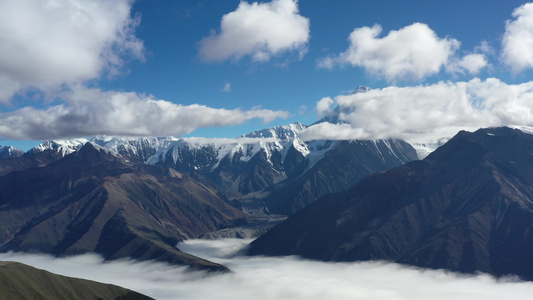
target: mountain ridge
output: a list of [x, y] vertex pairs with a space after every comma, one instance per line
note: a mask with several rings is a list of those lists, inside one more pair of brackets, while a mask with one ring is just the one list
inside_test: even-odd
[[115, 285], [101, 283], [94, 281], [63, 276], [39, 269], [33, 267], [22, 263], [6, 261], [0, 261], [0, 298], [13, 300], [20, 299], [63, 299], [67, 300], [86, 299], [144, 300], [154, 299], [141, 294]]
[[533, 243], [533, 157], [529, 150], [533, 148], [533, 136], [511, 128], [490, 128], [479, 130], [473, 133], [462, 131], [423, 160], [411, 162], [384, 172], [373, 174], [358, 182], [347, 191], [328, 195], [316, 201], [278, 225], [252, 243], [248, 251], [249, 255], [300, 255], [306, 258], [333, 261], [385, 260], [429, 268], [440, 268], [469, 273], [481, 271], [498, 276], [513, 274], [528, 280], [533, 280], [533, 265], [529, 258]]
[[36, 251], [61, 256], [92, 252], [99, 253], [106, 259], [116, 259], [126, 257], [142, 260], [158, 260], [171, 263], [188, 265], [193, 268], [226, 271], [225, 267], [190, 256], [174, 248], [178, 241], [219, 229], [245, 223], [247, 217], [241, 212], [231, 207], [210, 187], [184, 174], [159, 166], [139, 165], [94, 144], [87, 143], [77, 151], [43, 167], [35, 167], [21, 171], [14, 171], [0, 178], [0, 225], [1, 251]]

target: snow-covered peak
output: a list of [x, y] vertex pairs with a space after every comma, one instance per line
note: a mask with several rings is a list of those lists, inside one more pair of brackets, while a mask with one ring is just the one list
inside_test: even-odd
[[293, 139], [297, 137], [301, 131], [307, 127], [299, 122], [297, 122], [287, 125], [280, 126], [268, 128], [252, 132], [239, 137], [240, 138], [276, 138], [282, 140]]
[[[264, 151], [269, 161], [273, 152], [278, 151], [285, 152], [287, 140], [283, 141], [276, 138], [259, 138], [241, 137], [233, 139], [219, 138], [202, 138], [190, 137], [180, 139], [169, 143], [163, 147], [159, 148], [155, 155], [148, 159], [148, 163], [152, 164], [156, 164], [162, 160], [172, 157], [173, 163], [182, 162], [192, 158], [203, 161], [200, 165], [194, 166], [199, 169], [207, 167], [214, 168], [218, 167], [219, 163], [226, 157], [232, 160], [235, 155], [238, 155], [240, 161], [244, 162], [248, 161], [258, 153]], [[202, 159], [197, 158], [202, 157]]]
[[141, 137], [137, 138], [131, 137], [102, 136], [98, 136], [89, 140], [93, 143], [118, 153], [127, 154], [137, 156], [142, 159], [148, 159], [148, 157], [143, 157], [148, 153], [157, 151], [157, 149], [163, 147], [173, 141], [177, 141], [179, 138], [171, 137]]
[[425, 142], [410, 142], [410, 143], [416, 151], [419, 159], [423, 159], [438, 148], [439, 147], [445, 144], [449, 139], [450, 138], [444, 138], [433, 141]]
[[34, 153], [39, 153], [47, 150], [51, 150], [55, 151], [59, 153], [63, 156], [65, 156], [78, 150], [89, 141], [86, 139], [74, 139], [70, 140], [56, 140], [46, 141], [39, 145], [29, 150]]
[[113, 150], [97, 144], [91, 141], [86, 142], [91, 144], [97, 151], [106, 153], [107, 154], [117, 157], [120, 157], [120, 154], [117, 152]]
[[361, 85], [356, 88], [356, 89], [351, 92], [351, 94], [361, 93], [365, 93], [371, 91], [372, 89], [366, 86]]
[[10, 146], [1, 146], [0, 144], [0, 158], [5, 158], [16, 157], [20, 156], [24, 154], [24, 151], [20, 149]]

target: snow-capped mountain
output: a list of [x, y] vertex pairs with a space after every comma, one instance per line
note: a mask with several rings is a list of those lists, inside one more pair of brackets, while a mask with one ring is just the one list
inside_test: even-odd
[[20, 149], [10, 146], [1, 146], [0, 144], [0, 159], [5, 158], [9, 158], [16, 157], [20, 156], [24, 154], [24, 151]]
[[450, 138], [442, 138], [438, 140], [430, 142], [412, 142], [410, 143], [416, 151], [419, 159], [423, 159], [431, 153], [433, 152], [439, 147], [445, 144], [449, 139]]
[[80, 149], [84, 144], [89, 141], [86, 139], [74, 139], [70, 140], [56, 140], [46, 141], [39, 145], [29, 150], [28, 152], [33, 153], [40, 153], [49, 150], [59, 153], [62, 157], [72, 153]]
[[304, 162], [304, 158], [309, 155], [310, 151], [307, 144], [298, 138], [298, 133], [306, 127], [298, 122], [292, 124], [260, 130], [233, 139], [205, 138], [184, 138], [168, 142], [160, 148], [152, 157], [148, 159], [147, 163], [170, 167], [182, 172], [189, 172], [194, 171], [207, 176], [213, 180], [226, 191], [229, 196], [236, 197], [261, 190], [294, 175], [294, 170], [305, 168], [295, 166], [296, 161], [300, 164]]
[[[326, 161], [350, 161], [344, 168], [362, 168], [361, 172], [357, 171], [358, 176], [375, 172], [416, 159], [410, 152], [413, 148], [390, 146], [398, 143], [392, 140], [366, 141], [364, 146], [351, 145], [340, 141], [304, 141], [299, 138], [300, 134], [307, 126], [297, 122], [292, 124], [268, 128], [252, 132], [233, 139], [215, 138], [199, 138], [153, 137], [139, 138], [99, 136], [88, 140], [82, 139], [62, 141], [47, 141], [31, 150], [35, 154], [49, 149], [59, 157], [72, 153], [86, 143], [90, 142], [131, 160], [135, 160], [150, 164], [168, 167], [183, 173], [195, 172], [209, 178], [228, 198], [240, 198], [295, 178], [307, 172], [333, 152], [336, 157], [331, 157]], [[341, 181], [350, 183], [356, 177], [348, 176]], [[318, 174], [314, 182], [325, 180], [329, 182], [332, 178], [324, 179]], [[383, 163], [372, 163], [370, 168], [364, 159]], [[358, 158], [359, 151], [364, 151], [365, 158]], [[323, 166], [318, 169], [322, 170], [328, 166]], [[354, 173], [349, 171], [343, 175]]]
[[95, 144], [108, 149], [124, 156], [137, 159], [143, 162], [147, 162], [159, 149], [163, 148], [170, 143], [179, 139], [172, 137], [143, 137], [139, 138], [125, 137], [98, 136], [90, 139], [90, 141]]
[[307, 126], [298, 122], [296, 122], [291, 124], [282, 126], [268, 128], [256, 131], [241, 136], [238, 138], [276, 138], [282, 140], [292, 139], [296, 138], [303, 129], [307, 128]]

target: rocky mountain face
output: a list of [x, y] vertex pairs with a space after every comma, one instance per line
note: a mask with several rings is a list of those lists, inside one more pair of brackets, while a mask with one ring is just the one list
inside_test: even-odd
[[[148, 164], [168, 167], [186, 174], [196, 173], [213, 182], [229, 199], [238, 199], [242, 202], [251, 202], [275, 213], [291, 214], [324, 194], [344, 190], [361, 178], [371, 173], [384, 170], [418, 158], [409, 144], [396, 140], [360, 141], [354, 142], [342, 141], [304, 141], [299, 138], [300, 134], [307, 126], [297, 122], [287, 125], [263, 129], [232, 139], [178, 138], [168, 137], [140, 138], [94, 137], [90, 141], [114, 152], [132, 161], [144, 162]], [[70, 141], [48, 141], [30, 151], [33, 155], [49, 151], [61, 157], [81, 147], [88, 140], [74, 140]], [[259, 200], [263, 198], [274, 190], [273, 196], [258, 204], [253, 199], [260, 193]]]
[[422, 161], [414, 161], [387, 171], [371, 175], [360, 181], [347, 191], [328, 195], [314, 202], [253, 242], [247, 253], [251, 255], [300, 255], [307, 258], [332, 261], [386, 260], [428, 268], [439, 268], [468, 273], [481, 271], [496, 275], [514, 274], [528, 280], [533, 280], [533, 190], [533, 136], [515, 129], [503, 128], [479, 129], [475, 133], [461, 132]]
[[87, 280], [58, 275], [23, 264], [15, 262], [8, 262], [0, 261], [0, 298], [14, 300], [21, 299], [62, 299], [75, 300], [98, 299], [133, 300], [153, 300], [152, 298], [141, 294], [118, 286]]
[[0, 159], [0, 176], [5, 175], [13, 171], [19, 171], [28, 169], [34, 167], [40, 167], [45, 166], [50, 163], [58, 160], [64, 157], [64, 153], [52, 149], [48, 149], [38, 152], [29, 151], [20, 156], [15, 157], [11, 157]]
[[111, 151], [91, 143], [87, 143], [78, 150], [45, 166], [10, 172], [0, 178], [0, 251], [35, 251], [54, 254], [58, 256], [91, 252], [102, 254], [106, 260], [128, 257], [144, 260], [157, 260], [200, 268], [216, 270], [227, 270], [223, 267], [180, 252], [175, 246], [178, 241], [223, 228], [243, 224], [248, 218], [241, 212], [227, 204], [213, 188], [191, 177], [167, 168], [131, 162]]
[[269, 211], [279, 214], [290, 215], [300, 210], [319, 198], [327, 194], [346, 190], [356, 182], [370, 174], [385, 170], [417, 159], [415, 150], [405, 141], [390, 139], [389, 140], [365, 141], [318, 141], [309, 143], [311, 147], [317, 147], [330, 150], [315, 164], [299, 176], [295, 176], [269, 188], [270, 194], [263, 200]]
[[24, 151], [20, 149], [10, 146], [1, 146], [0, 144], [0, 159], [7, 158], [17, 157], [23, 155], [24, 153]]
[[170, 167], [184, 173], [194, 172], [199, 173], [209, 178], [224, 190], [229, 197], [238, 198], [244, 195], [262, 190], [291, 176], [297, 175], [298, 161], [292, 158], [307, 155], [309, 151], [305, 143], [298, 138], [298, 133], [306, 127], [298, 122], [289, 125], [270, 128], [258, 131], [233, 139], [218, 139], [186, 138], [168, 143], [165, 147], [161, 147], [147, 162], [153, 164]]
[[229, 198], [234, 199], [250, 209], [255, 208], [277, 214], [289, 215], [299, 210], [319, 197], [328, 193], [342, 191], [366, 175], [393, 167], [417, 159], [416, 152], [409, 144], [398, 140], [358, 141], [304, 141], [299, 138], [299, 133], [307, 127], [299, 123], [264, 129], [233, 139], [201, 139], [189, 138], [169, 142], [158, 150], [147, 162], [172, 168], [184, 173], [192, 172], [201, 174], [218, 186]]

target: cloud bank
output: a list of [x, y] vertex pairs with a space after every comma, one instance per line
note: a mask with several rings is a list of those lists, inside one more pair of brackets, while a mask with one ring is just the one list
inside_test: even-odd
[[530, 299], [533, 289], [532, 282], [516, 282], [511, 279], [498, 281], [487, 275], [469, 276], [440, 271], [414, 269], [399, 265], [380, 262], [352, 263], [329, 263], [302, 260], [295, 257], [272, 258], [264, 257], [232, 257], [231, 254], [250, 241], [241, 240], [197, 241], [192, 240], [178, 245], [182, 249], [212, 260], [223, 263], [232, 269], [235, 273], [216, 276], [205, 277], [203, 273], [187, 273], [181, 268], [176, 268], [160, 263], [121, 261], [103, 262], [99, 256], [87, 255], [60, 259], [42, 255], [12, 253], [0, 254], [0, 260], [15, 260], [61, 274], [111, 283], [135, 290], [158, 299], [229, 299], [233, 300], [248, 299], [351, 299], [395, 300], [400, 299], [452, 299], [463, 300]]
[[66, 103], [43, 109], [26, 107], [7, 113], [0, 114], [0, 137], [7, 139], [30, 139], [39, 140], [84, 137], [99, 135], [140, 136], [180, 136], [191, 132], [199, 128], [207, 127], [236, 125], [255, 118], [261, 119], [266, 123], [278, 118], [288, 118], [288, 113], [284, 111], [275, 111], [257, 108], [249, 110], [214, 108], [196, 104], [186, 106], [131, 92], [102, 91], [79, 86], [61, 95]]
[[524, 70], [533, 68], [533, 3], [527, 3], [515, 9], [512, 15], [515, 19], [506, 21], [505, 32], [502, 41], [502, 51], [501, 58], [504, 63], [511, 68], [513, 72], [518, 73]]
[[140, 20], [130, 15], [132, 0], [119, 0], [115, 1], [97, 0], [92, 1], [74, 0], [41, 1], [23, 0], [4, 0], [0, 12], [0, 94], [0, 102], [6, 103], [16, 92], [29, 87], [33, 87], [44, 90], [54, 89], [66, 84], [74, 84], [100, 77], [103, 73], [114, 74], [122, 67], [125, 58], [143, 59], [143, 42], [135, 37], [134, 31]]
[[226, 60], [232, 58], [236, 60], [250, 55], [252, 60], [260, 62], [270, 60], [271, 57], [284, 52], [293, 51], [298, 51], [301, 57], [306, 51], [306, 46], [309, 40], [309, 19], [299, 15], [297, 0], [273, 0], [272, 2], [264, 3], [255, 2], [251, 4], [242, 0], [237, 9], [223, 16], [219, 33], [212, 32], [210, 36], [203, 39], [199, 42], [199, 54], [202, 59], [209, 62]]
[[444, 137], [451, 137], [461, 130], [475, 130], [481, 127], [502, 126], [533, 126], [533, 82], [511, 85], [494, 78], [484, 80], [476, 79], [466, 82], [440, 82], [435, 84], [406, 87], [390, 87], [347, 95], [341, 95], [334, 98], [324, 98], [317, 103], [316, 109], [323, 116], [330, 116], [338, 118], [341, 124], [319, 123], [304, 130], [301, 135], [305, 140], [320, 139], [355, 139], [400, 138], [413, 142], [432, 142]]
[[347, 65], [362, 67], [372, 75], [385, 78], [388, 82], [394, 82], [406, 80], [420, 80], [440, 72], [443, 67], [453, 64], [452, 72], [462, 72], [467, 71], [475, 75], [488, 64], [483, 54], [472, 54], [463, 58], [454, 58], [454, 54], [460, 46], [460, 42], [455, 39], [447, 37], [441, 39], [428, 25], [421, 23], [415, 23], [397, 30], [390, 31], [386, 36], [379, 38], [383, 28], [378, 24], [371, 27], [363, 27], [354, 29], [348, 39], [350, 46], [346, 51], [335, 56], [330, 56], [319, 60], [318, 67], [331, 68], [337, 65]]

